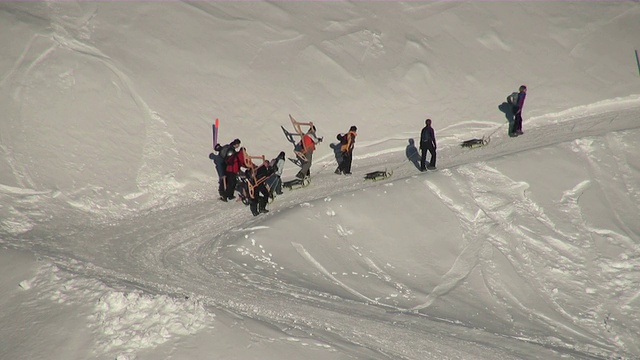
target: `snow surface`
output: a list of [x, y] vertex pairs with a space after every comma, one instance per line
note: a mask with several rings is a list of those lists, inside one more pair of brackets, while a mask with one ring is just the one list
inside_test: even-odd
[[[640, 359], [640, 81], [634, 51], [640, 48], [640, 3], [632, 2], [75, 2], [0, 2], [0, 359]], [[289, 113], [302, 121], [314, 121], [325, 140], [315, 152], [311, 186], [281, 195], [269, 206], [271, 213], [255, 217], [240, 203], [217, 201], [217, 177], [210, 159], [212, 121], [221, 119], [220, 142], [240, 138], [251, 154], [273, 158], [282, 150], [293, 153], [279, 126], [290, 127]], [[419, 173], [415, 141], [426, 117], [432, 118], [438, 139], [438, 172]], [[358, 125], [353, 177], [335, 175], [334, 135]], [[528, 84], [523, 137], [508, 138], [504, 99], [521, 84]], [[366, 171], [393, 170], [393, 177], [376, 183], [362, 179]], [[460, 140], [489, 137], [490, 145], [474, 150], [460, 148]], [[298, 168], [288, 162], [283, 178], [292, 178]]]

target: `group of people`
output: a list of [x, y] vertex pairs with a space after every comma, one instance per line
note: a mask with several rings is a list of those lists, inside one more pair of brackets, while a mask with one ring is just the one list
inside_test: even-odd
[[[296, 178], [301, 180], [310, 176], [310, 168], [312, 164], [313, 154], [318, 143], [322, 142], [323, 138], [319, 138], [316, 133], [316, 127], [311, 123], [309, 130], [303, 135], [301, 141], [296, 145], [295, 152], [301, 167], [300, 171], [296, 174]], [[357, 134], [357, 127], [353, 124], [347, 133], [342, 133], [337, 136], [340, 148], [340, 156], [338, 159], [338, 166], [334, 173], [338, 174], [351, 175], [351, 170], [353, 155], [353, 151]]]
[[[276, 194], [282, 194], [282, 181], [281, 177], [285, 162], [285, 152], [281, 151], [278, 156], [270, 160], [266, 160], [264, 156], [256, 157], [249, 156], [238, 138], [226, 145], [217, 144], [215, 148], [216, 154], [211, 152], [210, 157], [214, 162], [219, 176], [219, 189], [220, 199], [225, 202], [235, 198], [235, 191], [239, 193], [244, 202], [250, 205], [251, 212], [255, 216], [268, 211], [266, 207], [270, 199], [274, 198]], [[324, 139], [317, 137], [315, 124], [308, 122], [309, 130], [303, 134], [299, 127], [299, 123], [295, 123], [298, 127], [298, 131], [301, 138], [294, 148], [300, 169], [295, 177], [301, 180], [309, 177], [315, 148]], [[431, 119], [425, 119], [425, 125], [420, 134], [420, 148], [421, 154], [420, 171], [435, 170], [437, 150], [436, 138]], [[340, 157], [334, 174], [345, 175], [351, 175], [351, 169], [353, 157], [353, 151], [357, 134], [357, 126], [350, 126], [349, 132], [337, 136], [340, 148]], [[514, 93], [508, 98], [508, 102], [512, 107], [514, 118], [509, 130], [509, 136], [515, 136], [522, 135], [522, 111], [526, 96], [527, 86], [521, 85], [518, 93]], [[257, 165], [252, 162], [255, 158], [263, 160]], [[427, 164], [427, 153], [431, 155]]]
[[[435, 132], [432, 126], [432, 119], [425, 119], [425, 127], [421, 130], [420, 143], [421, 156], [420, 167], [420, 171], [432, 170], [436, 170], [436, 151], [437, 147], [436, 142]], [[509, 136], [514, 137], [524, 134], [522, 127], [522, 112], [526, 97], [527, 89], [526, 85], [521, 85], [517, 92], [512, 93], [507, 99], [507, 101], [511, 106], [511, 111], [513, 115], [512, 120], [510, 117]], [[431, 155], [429, 163], [426, 163], [426, 156], [428, 152]]]
[[[235, 194], [237, 191], [243, 202], [250, 206], [251, 211], [254, 216], [268, 212], [266, 206], [270, 198], [274, 198], [276, 194], [282, 194], [282, 185], [281, 176], [285, 160], [285, 151], [280, 152], [277, 157], [269, 161], [262, 156], [258, 157], [249, 156], [245, 148], [240, 146], [241, 142], [238, 138], [225, 145], [218, 144], [213, 148], [217, 153], [210, 153], [209, 158], [214, 162], [219, 178], [218, 190], [221, 200], [225, 202], [236, 198]], [[260, 164], [254, 164], [253, 159], [261, 160]]]
[[[282, 194], [282, 181], [281, 177], [285, 164], [285, 152], [281, 151], [278, 156], [270, 160], [266, 160], [263, 156], [250, 156], [242, 145], [240, 139], [236, 139], [225, 145], [217, 144], [214, 148], [215, 152], [210, 153], [209, 158], [214, 162], [219, 178], [218, 190], [221, 200], [225, 202], [235, 199], [237, 192], [243, 202], [249, 206], [254, 216], [268, 212], [266, 207], [270, 199], [274, 199], [276, 195]], [[294, 151], [299, 161], [300, 171], [295, 175], [299, 180], [310, 176], [310, 170], [316, 145], [323, 140], [316, 135], [316, 127], [312, 124], [309, 129], [295, 146]], [[352, 154], [357, 134], [357, 127], [352, 125], [348, 132], [341, 137], [340, 149], [342, 157], [336, 170], [337, 174], [351, 175]], [[254, 159], [261, 160], [258, 164], [254, 164]]]

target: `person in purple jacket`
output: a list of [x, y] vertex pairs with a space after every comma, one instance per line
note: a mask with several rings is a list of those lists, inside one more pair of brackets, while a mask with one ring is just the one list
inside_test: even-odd
[[526, 96], [527, 88], [525, 85], [521, 85], [519, 89], [517, 100], [513, 107], [513, 112], [515, 116], [514, 123], [514, 128], [513, 126], [514, 133], [510, 135], [514, 136], [523, 135], [522, 126], [522, 111], [524, 104]]

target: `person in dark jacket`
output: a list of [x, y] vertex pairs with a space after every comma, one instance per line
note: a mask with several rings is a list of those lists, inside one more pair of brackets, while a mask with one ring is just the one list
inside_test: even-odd
[[218, 152], [218, 154], [213, 153], [213, 152], [209, 154], [209, 158], [213, 161], [218, 175], [218, 192], [220, 197], [223, 198], [225, 193], [224, 188], [224, 180], [225, 172], [224, 167], [225, 169], [224, 161], [221, 155], [220, 155], [222, 148], [221, 144], [217, 144], [214, 150]]
[[337, 174], [351, 175], [352, 157], [355, 142], [357, 135], [357, 126], [351, 126], [349, 132], [344, 135], [341, 141], [341, 148], [342, 160], [338, 166], [335, 172]]
[[[431, 125], [433, 120], [427, 118], [425, 121], [425, 127], [422, 129], [420, 139], [421, 161], [421, 171], [425, 171], [427, 169], [436, 169], [436, 139], [434, 130]], [[429, 165], [425, 167], [426, 161], [427, 150], [431, 155]]]
[[[254, 217], [257, 216], [261, 213], [266, 213], [270, 211], [266, 209], [268, 203], [269, 193], [266, 180], [273, 174], [274, 170], [271, 166], [269, 161], [264, 161], [260, 166], [256, 167], [252, 170], [247, 170], [248, 174], [247, 179], [253, 187], [253, 192], [249, 194], [249, 201], [250, 209]], [[252, 173], [253, 170], [256, 173]]]
[[231, 143], [224, 145], [216, 144], [214, 149], [218, 154], [210, 153], [209, 158], [214, 162], [219, 178], [219, 184], [218, 191], [220, 196], [222, 200], [227, 201], [226, 192], [226, 161], [227, 157], [235, 153], [241, 142], [239, 139], [234, 139]]
[[267, 185], [270, 191], [270, 195], [273, 199], [275, 192], [275, 194], [279, 195], [283, 194], [282, 189], [282, 182], [281, 177], [285, 164], [285, 152], [281, 151], [278, 156], [270, 161], [270, 167], [272, 168], [273, 172], [267, 181]]
[[519, 89], [517, 100], [513, 107], [514, 121], [514, 126], [513, 128], [514, 132], [510, 136], [517, 136], [523, 134], [522, 127], [522, 121], [523, 123], [522, 115], [522, 111], [524, 104], [526, 96], [527, 88], [524, 84]]

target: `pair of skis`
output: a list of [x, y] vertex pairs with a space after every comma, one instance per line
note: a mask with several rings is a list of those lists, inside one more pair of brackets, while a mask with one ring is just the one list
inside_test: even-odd
[[218, 138], [219, 120], [217, 117], [215, 121], [212, 125], [213, 143], [213, 149], [215, 149], [217, 144], [218, 144]]

